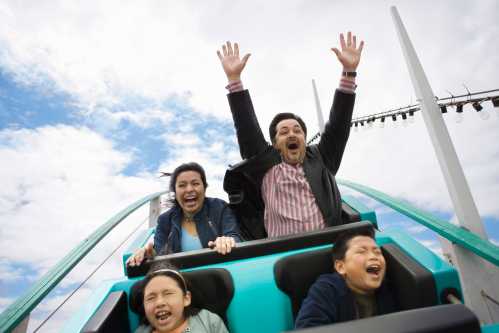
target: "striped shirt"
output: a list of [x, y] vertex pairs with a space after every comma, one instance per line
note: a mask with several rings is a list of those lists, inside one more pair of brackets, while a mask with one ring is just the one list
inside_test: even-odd
[[325, 222], [309, 184], [305, 176], [302, 164], [292, 165], [282, 162], [274, 166], [265, 174], [262, 184], [262, 194], [265, 205], [264, 219], [265, 227], [269, 238], [321, 229], [325, 227]]
[[[300, 233], [325, 228], [326, 224], [323, 216], [317, 204], [315, 197], [305, 176], [302, 164], [292, 165], [282, 162], [272, 167], [264, 176], [261, 189], [263, 200], [265, 205], [264, 220], [265, 227], [269, 238]], [[347, 79], [342, 77], [340, 81], [338, 89], [343, 92], [348, 93], [354, 93], [357, 87], [354, 77]], [[244, 88], [241, 80], [229, 82], [226, 88], [230, 93], [242, 91]]]

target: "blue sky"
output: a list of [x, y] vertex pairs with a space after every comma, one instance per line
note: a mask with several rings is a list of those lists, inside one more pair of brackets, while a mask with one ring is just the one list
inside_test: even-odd
[[[337, 45], [338, 34], [351, 29], [367, 42], [359, 69], [355, 117], [411, 104], [416, 99], [389, 12], [391, 4], [397, 6], [436, 95], [440, 97], [465, 93], [464, 83], [472, 92], [499, 88], [498, 1], [407, 1], [311, 2], [288, 1], [285, 9], [276, 2], [215, 1], [209, 4], [187, 1], [177, 3], [158, 1], [89, 1], [72, 4], [63, 1], [43, 2], [0, 1], [0, 173], [0, 309], [6, 306], [74, 246], [114, 214], [142, 196], [166, 188], [166, 181], [157, 177], [160, 171], [172, 170], [178, 163], [195, 160], [204, 165], [208, 175], [208, 195], [226, 198], [221, 186], [226, 166], [240, 161], [225, 93], [225, 78], [215, 52], [226, 39], [239, 41], [243, 52], [253, 53], [242, 78], [249, 89], [264, 133], [273, 115], [284, 110], [295, 112], [304, 118], [311, 134], [317, 131], [310, 79], [316, 79], [323, 110], [328, 110], [341, 70], [329, 48]], [[365, 184], [426, 209], [447, 220], [454, 217], [452, 205], [421, 116], [416, 114], [414, 123], [405, 127], [388, 122], [385, 127], [351, 133], [338, 177]], [[499, 111], [485, 102], [483, 110], [491, 115], [485, 122], [469, 107], [465, 108], [464, 121], [457, 125], [452, 108], [444, 118], [491, 241], [499, 243], [499, 144]], [[439, 246], [432, 233], [408, 224], [396, 214], [384, 211], [387, 227], [406, 229], [426, 245], [438, 252]], [[80, 271], [67, 279], [60, 294], [76, 283], [139, 219], [116, 231], [109, 244], [95, 251], [95, 258], [84, 263]], [[118, 260], [100, 278], [121, 274]], [[97, 279], [84, 289], [87, 296], [98, 283]], [[61, 295], [50, 298], [49, 303], [54, 305]]]

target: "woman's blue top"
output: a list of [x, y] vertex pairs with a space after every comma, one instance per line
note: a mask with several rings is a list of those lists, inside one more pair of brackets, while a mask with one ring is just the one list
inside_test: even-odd
[[[203, 203], [203, 206], [199, 212], [195, 214], [193, 218], [202, 248], [208, 248], [208, 241], [214, 241], [217, 237], [224, 236], [233, 237], [236, 242], [241, 242], [242, 238], [240, 235], [239, 228], [234, 214], [225, 201], [215, 198], [206, 197]], [[185, 251], [182, 242], [182, 230], [181, 223], [183, 216], [182, 209], [176, 205], [159, 216], [154, 239], [154, 248], [157, 254], [161, 255]]]
[[201, 249], [203, 248], [198, 236], [196, 236], [189, 234], [187, 230], [184, 228], [182, 228], [181, 241], [181, 247], [183, 251], [188, 251]]

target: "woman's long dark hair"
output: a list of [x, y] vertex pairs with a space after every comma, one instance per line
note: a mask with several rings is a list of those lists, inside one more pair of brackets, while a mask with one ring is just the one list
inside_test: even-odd
[[[184, 297], [190, 289], [189, 283], [182, 275], [175, 266], [167, 262], [160, 262], [151, 266], [151, 267], [145, 278], [136, 282], [132, 287], [130, 293], [130, 306], [132, 310], [139, 315], [140, 324], [150, 325], [145, 314], [144, 301], [144, 292], [147, 285], [154, 277], [161, 276], [166, 276], [174, 280], [182, 291]], [[199, 313], [200, 309], [192, 307], [192, 300], [190, 305], [184, 308], [183, 314], [186, 319]]]
[[[206, 179], [206, 175], [204, 170], [201, 165], [195, 162], [188, 162], [190, 163], [185, 163], [178, 166], [173, 172], [170, 177], [169, 189], [171, 193], [175, 193], [176, 181], [180, 173], [188, 171], [193, 171], [199, 173], [200, 176], [205, 189], [205, 191], [208, 185]], [[179, 205], [174, 195], [172, 199], [171, 198], [171, 203], [175, 206]]]

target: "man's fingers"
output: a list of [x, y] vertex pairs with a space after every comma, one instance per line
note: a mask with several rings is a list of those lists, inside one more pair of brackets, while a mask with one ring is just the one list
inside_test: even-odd
[[209, 241], [208, 243], [208, 247], [212, 249], [216, 247], [216, 243], [212, 241]]
[[346, 47], [344, 35], [341, 32], [340, 37], [340, 45], [343, 50]]
[[340, 58], [340, 51], [336, 48], [331, 48], [331, 50], [335, 53], [338, 58]]
[[221, 62], [223, 59], [223, 58], [219, 50], [217, 50], [217, 53], [218, 57], [220, 60]]
[[357, 42], [356, 37], [357, 36], [353, 35], [353, 41], [352, 46], [355, 50], [357, 47]]
[[246, 54], [242, 59], [243, 66], [244, 65], [246, 65], [246, 63], [251, 55], [252, 54]]
[[234, 43], [234, 55], [238, 57], [239, 57], [239, 47], [238, 43]]
[[229, 41], [227, 41], [227, 43], [228, 55], [230, 56], [234, 54], [231, 42]]
[[364, 41], [361, 41], [358, 49], [360, 55], [361, 51], [362, 52], [364, 45]]
[[352, 35], [350, 31], [348, 31], [347, 36], [347, 47], [350, 47], [352, 44]]
[[226, 57], [228, 55], [227, 50], [227, 49], [226, 45], [224, 45], [222, 46], [223, 56]]

